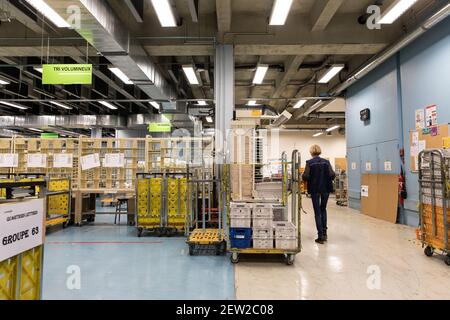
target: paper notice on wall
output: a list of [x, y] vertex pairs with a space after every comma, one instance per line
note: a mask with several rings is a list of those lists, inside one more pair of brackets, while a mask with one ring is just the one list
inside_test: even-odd
[[369, 186], [365, 185], [362, 185], [361, 188], [361, 197], [369, 197]]
[[419, 131], [418, 133], [417, 131], [412, 133], [412, 139], [411, 143], [410, 152], [411, 157], [415, 157], [418, 155], [419, 151]]
[[425, 127], [425, 113], [424, 109], [419, 109], [415, 111], [415, 121], [416, 125], [415, 126], [417, 130]]
[[420, 140], [418, 146], [418, 153], [419, 153], [424, 150], [426, 149], [426, 140]]
[[125, 155], [122, 153], [115, 153], [113, 154], [105, 154], [104, 163], [104, 167], [109, 168], [123, 168], [125, 165]]
[[54, 154], [53, 157], [53, 167], [56, 168], [69, 168], [73, 167], [73, 154], [69, 153], [60, 153], [58, 154]]
[[392, 162], [390, 161], [385, 161], [384, 164], [384, 170], [387, 171], [392, 171]]
[[0, 154], [0, 168], [17, 168], [18, 166], [18, 154]]
[[94, 153], [96, 154], [91, 154], [80, 157], [80, 162], [82, 171], [83, 170], [88, 170], [94, 168], [100, 167], [100, 158], [98, 153]]
[[352, 162], [351, 165], [352, 170], [356, 170], [357, 169], [357, 165], [356, 162]]
[[370, 162], [366, 162], [365, 167], [367, 172], [368, 171], [372, 171], [372, 163]]
[[426, 123], [426, 127], [432, 127], [438, 125], [437, 120], [437, 107], [436, 105], [433, 105], [426, 107], [425, 114]]
[[33, 154], [28, 154], [27, 157], [27, 167], [30, 168], [46, 168], [47, 166], [47, 155], [45, 154], [40, 153], [37, 153]]

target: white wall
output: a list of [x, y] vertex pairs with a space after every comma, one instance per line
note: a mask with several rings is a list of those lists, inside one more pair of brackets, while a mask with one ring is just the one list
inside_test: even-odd
[[[329, 158], [332, 165], [334, 167], [335, 158], [345, 158], [346, 154], [346, 140], [345, 136], [341, 135], [334, 131], [332, 136], [323, 135], [319, 137], [313, 137], [313, 132], [308, 132], [293, 130], [279, 130], [279, 145], [276, 143], [277, 139], [272, 139], [268, 135], [268, 148], [267, 153], [270, 160], [280, 159], [281, 152], [286, 151], [288, 154], [288, 159], [290, 160], [292, 151], [296, 149], [301, 153], [302, 161], [302, 168], [305, 164], [305, 162], [311, 158], [309, 151], [311, 145], [316, 144], [320, 146], [322, 150], [322, 154], [321, 157], [325, 158]], [[270, 147], [271, 141], [275, 142]]]

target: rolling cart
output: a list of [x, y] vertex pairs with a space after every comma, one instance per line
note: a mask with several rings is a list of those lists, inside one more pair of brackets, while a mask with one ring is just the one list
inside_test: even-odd
[[[231, 255], [230, 259], [233, 264], [239, 263], [240, 254], [244, 254], [259, 255], [263, 254], [268, 255], [284, 255], [286, 264], [290, 265], [294, 264], [296, 255], [301, 252], [301, 210], [302, 206], [301, 201], [301, 178], [300, 173], [301, 157], [297, 149], [292, 152], [292, 159], [290, 163], [288, 163], [286, 154], [284, 151], [281, 158], [282, 164], [282, 197], [281, 201], [282, 205], [287, 205], [290, 201], [290, 221], [295, 225], [297, 232], [297, 246], [293, 249], [266, 249], [244, 248], [230, 248]], [[291, 164], [291, 175], [288, 174], [288, 165]]]
[[449, 192], [450, 186], [450, 150], [436, 149], [422, 151], [419, 155], [419, 190], [420, 212], [420, 236], [425, 255], [431, 257], [437, 250], [446, 255], [445, 263], [450, 266], [449, 235], [449, 227], [448, 220], [450, 216], [450, 210], [449, 206], [450, 200], [450, 196]]

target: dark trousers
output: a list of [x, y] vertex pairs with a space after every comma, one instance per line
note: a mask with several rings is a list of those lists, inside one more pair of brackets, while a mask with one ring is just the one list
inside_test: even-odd
[[321, 238], [327, 234], [327, 211], [326, 209], [329, 196], [329, 194], [327, 193], [314, 193], [316, 194], [311, 194], [312, 201], [315, 214], [315, 218], [316, 226], [318, 233], [318, 237]]

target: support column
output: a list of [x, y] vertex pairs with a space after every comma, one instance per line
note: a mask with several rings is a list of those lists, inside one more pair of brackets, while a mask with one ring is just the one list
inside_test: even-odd
[[91, 138], [102, 138], [102, 128], [92, 128], [91, 131]]
[[233, 45], [225, 45], [219, 44], [216, 46], [215, 67], [215, 140], [216, 164], [222, 164], [224, 155], [229, 154], [229, 149], [228, 136], [230, 131], [234, 108], [235, 99], [234, 94], [234, 49]]

